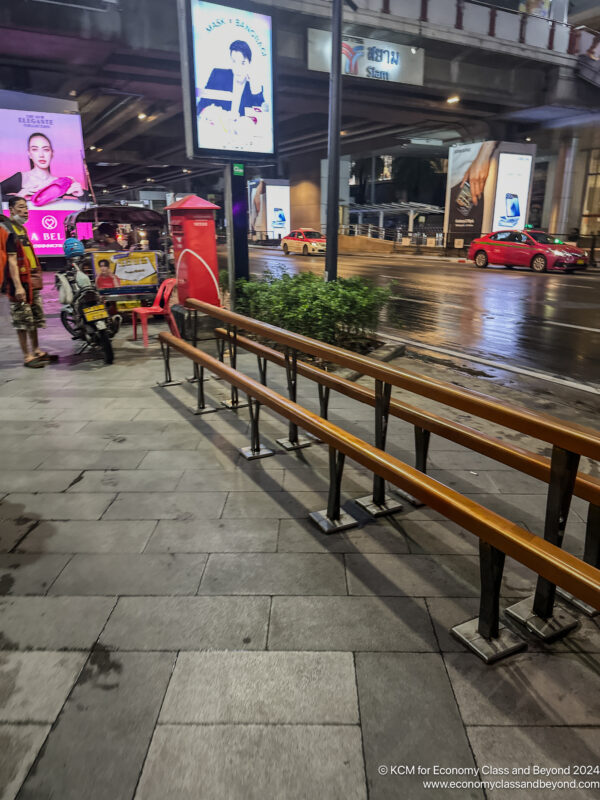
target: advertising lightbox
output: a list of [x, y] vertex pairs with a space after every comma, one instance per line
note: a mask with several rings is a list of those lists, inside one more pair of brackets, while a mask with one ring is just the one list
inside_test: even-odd
[[522, 229], [525, 225], [527, 218], [533, 158], [531, 155], [515, 153], [500, 153], [499, 157], [492, 230]]
[[184, 5], [182, 40], [187, 68], [183, 70], [188, 152], [189, 156], [248, 154], [258, 156], [274, 154], [273, 70], [272, 18], [266, 15], [200, 0], [180, 0]]
[[[61, 255], [64, 238], [63, 221], [69, 213], [85, 208], [88, 188], [84, 158], [84, 148], [80, 116], [69, 109], [78, 107], [70, 102], [3, 91], [0, 95], [0, 189], [4, 214], [8, 214], [8, 199], [15, 194], [26, 199], [29, 207], [29, 220], [26, 226], [37, 256]], [[48, 108], [66, 109], [57, 111]]]
[[284, 237], [290, 233], [290, 188], [289, 181], [281, 179], [266, 179], [258, 178], [248, 182], [249, 229], [255, 239], [276, 239]]
[[448, 180], [446, 202], [446, 221], [445, 228], [452, 239], [459, 238], [469, 241], [482, 234], [487, 198], [489, 194], [488, 179], [494, 151], [497, 143], [494, 141], [470, 143], [452, 146], [449, 151], [448, 168]]
[[153, 251], [134, 251], [130, 252], [109, 252], [93, 253], [92, 257], [96, 288], [102, 293], [112, 294], [127, 293], [131, 291], [132, 287], [155, 287], [158, 283], [157, 253]]

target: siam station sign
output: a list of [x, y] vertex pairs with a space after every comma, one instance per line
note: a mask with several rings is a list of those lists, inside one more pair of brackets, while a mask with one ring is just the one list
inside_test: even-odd
[[[417, 85], [424, 85], [424, 49], [406, 46], [394, 43], [357, 37], [345, 36], [342, 41], [341, 55], [343, 74], [347, 75], [384, 81]], [[310, 70], [329, 72], [331, 63], [331, 35], [327, 30], [308, 29], [308, 66]]]

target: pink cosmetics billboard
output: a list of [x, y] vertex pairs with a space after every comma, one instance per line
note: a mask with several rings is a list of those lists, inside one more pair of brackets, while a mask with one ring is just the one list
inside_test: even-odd
[[28, 202], [30, 212], [27, 230], [38, 256], [61, 255], [64, 238], [63, 221], [67, 215], [85, 207], [88, 190], [84, 160], [84, 148], [80, 118], [78, 114], [0, 108], [0, 188], [4, 213], [8, 213], [9, 196], [23, 196]]

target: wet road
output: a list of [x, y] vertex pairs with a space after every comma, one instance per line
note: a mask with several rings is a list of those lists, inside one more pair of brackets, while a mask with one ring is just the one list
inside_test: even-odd
[[[497, 268], [479, 270], [470, 265], [433, 258], [395, 257], [391, 258], [340, 256], [339, 277], [364, 276], [384, 285], [397, 281], [387, 320], [382, 322], [382, 330], [432, 347], [455, 351], [511, 366], [540, 371], [573, 381], [600, 385], [600, 270], [568, 275], [548, 273], [540, 275], [528, 271]], [[324, 257], [285, 256], [279, 251], [267, 251], [251, 248], [251, 272], [258, 275], [266, 268], [289, 271], [306, 270], [323, 273]]]

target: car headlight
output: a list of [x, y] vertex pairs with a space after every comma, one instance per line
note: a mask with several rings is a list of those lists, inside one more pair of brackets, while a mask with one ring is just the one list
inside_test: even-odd
[[551, 251], [554, 255], [563, 257], [567, 255], [564, 251], [557, 249], [552, 249], [552, 251]]

